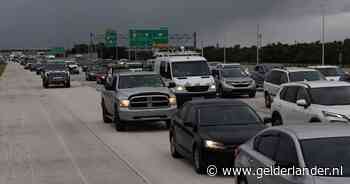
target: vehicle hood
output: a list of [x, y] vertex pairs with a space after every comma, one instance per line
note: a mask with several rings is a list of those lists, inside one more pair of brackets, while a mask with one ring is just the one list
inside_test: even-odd
[[214, 80], [212, 76], [190, 76], [188, 77], [182, 77], [174, 78], [174, 80], [173, 81], [177, 84], [175, 85], [186, 86], [208, 86], [212, 84], [214, 84]]
[[265, 127], [266, 126], [257, 124], [255, 125], [250, 125], [228, 126], [216, 126], [202, 127], [199, 129], [199, 133], [202, 137], [203, 139], [210, 140], [222, 143], [226, 145], [238, 145], [242, 144], [247, 141], [254, 136], [259, 132], [265, 128]]
[[139, 88], [120, 89], [118, 92], [118, 94], [119, 96], [127, 98], [133, 95], [143, 94], [148, 93], [162, 93], [170, 95], [171, 94], [169, 90], [169, 88], [165, 87], [141, 87]]
[[237, 78], [234, 77], [232, 78], [225, 78], [223, 79], [227, 82], [250, 82], [253, 80], [249, 77], [235, 77]]
[[315, 184], [345, 184], [350, 183], [350, 178], [348, 177], [314, 177], [315, 179]]
[[318, 105], [313, 106], [321, 111], [324, 111], [340, 114], [348, 116], [350, 119], [350, 105], [333, 106], [328, 106]]

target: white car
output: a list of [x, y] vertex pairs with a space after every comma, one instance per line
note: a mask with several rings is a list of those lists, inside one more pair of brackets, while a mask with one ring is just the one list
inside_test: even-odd
[[318, 71], [314, 69], [306, 68], [289, 67], [287, 68], [282, 68], [284, 69], [276, 68], [272, 70], [266, 75], [264, 83], [264, 87], [265, 107], [270, 108], [273, 100], [273, 96], [274, 98], [279, 90], [282, 84], [293, 82], [308, 81], [313, 81], [326, 80], [324, 76]]
[[328, 66], [324, 65], [322, 66], [310, 66], [309, 68], [315, 69], [319, 71], [325, 76], [327, 80], [332, 81], [339, 81], [342, 75], [346, 74], [345, 73], [340, 67], [336, 66]]
[[335, 81], [315, 81], [313, 82], [305, 82], [291, 83], [283, 85], [273, 102], [271, 107], [272, 117], [272, 125], [296, 124], [315, 123], [350, 123], [350, 83]]

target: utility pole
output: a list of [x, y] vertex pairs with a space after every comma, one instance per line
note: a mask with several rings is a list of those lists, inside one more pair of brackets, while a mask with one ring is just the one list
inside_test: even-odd
[[322, 11], [322, 65], [325, 65], [325, 5], [323, 4], [321, 5]]
[[204, 45], [202, 40], [201, 42], [201, 54], [203, 58], [204, 56]]
[[259, 64], [260, 56], [260, 52], [261, 40], [262, 36], [260, 32], [260, 26], [258, 23], [257, 28], [257, 46], [256, 44], [257, 50], [257, 64]]
[[226, 42], [225, 40], [223, 44], [224, 46], [224, 64], [226, 64]]

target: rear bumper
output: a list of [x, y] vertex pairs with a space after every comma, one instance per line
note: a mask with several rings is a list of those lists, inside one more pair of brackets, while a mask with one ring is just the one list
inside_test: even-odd
[[135, 110], [124, 108], [120, 108], [119, 111], [119, 116], [122, 121], [138, 122], [151, 121], [158, 121], [167, 120], [171, 119], [174, 113], [176, 112], [177, 108], [176, 106], [172, 106], [168, 108], [154, 109], [145, 109]]

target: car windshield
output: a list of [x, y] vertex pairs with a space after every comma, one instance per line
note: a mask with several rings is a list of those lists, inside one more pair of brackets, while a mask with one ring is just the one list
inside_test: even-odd
[[187, 61], [185, 62], [176, 62], [172, 64], [173, 77], [179, 77], [198, 76], [205, 76], [210, 75], [209, 72], [209, 68], [207, 63], [205, 62], [207, 61]]
[[344, 71], [342, 69], [338, 68], [320, 68], [316, 69], [319, 70], [323, 75], [327, 77], [336, 76], [340, 76], [344, 74]]
[[165, 86], [160, 76], [156, 75], [133, 75], [129, 76], [121, 76], [119, 80], [119, 89], [137, 88], [140, 87], [163, 87]]
[[339, 168], [343, 167], [343, 175], [333, 176], [326, 174], [327, 177], [350, 177], [350, 137], [335, 137], [331, 138], [327, 138], [311, 139], [301, 140], [301, 145], [304, 158], [307, 168], [312, 168], [316, 167], [321, 168]]
[[200, 108], [198, 111], [199, 122], [200, 126], [215, 126], [236, 125], [256, 124], [261, 121], [260, 120], [258, 116], [250, 107], [246, 106], [240, 106], [224, 105], [220, 105], [218, 106], [213, 106]]
[[343, 105], [350, 105], [350, 86], [342, 86], [340, 87], [332, 87], [318, 88], [314, 88], [310, 89], [310, 93], [312, 98], [312, 103], [315, 104], [330, 106]]
[[45, 70], [49, 71], [52, 70], [66, 70], [66, 68], [64, 64], [49, 64], [45, 66]]
[[248, 76], [247, 73], [240, 68], [233, 68], [229, 69], [226, 69], [222, 70], [222, 76], [225, 78], [233, 78], [244, 77]]
[[324, 76], [318, 71], [299, 71], [297, 72], [293, 72], [289, 73], [290, 82], [308, 81], [312, 81], [325, 80]]

